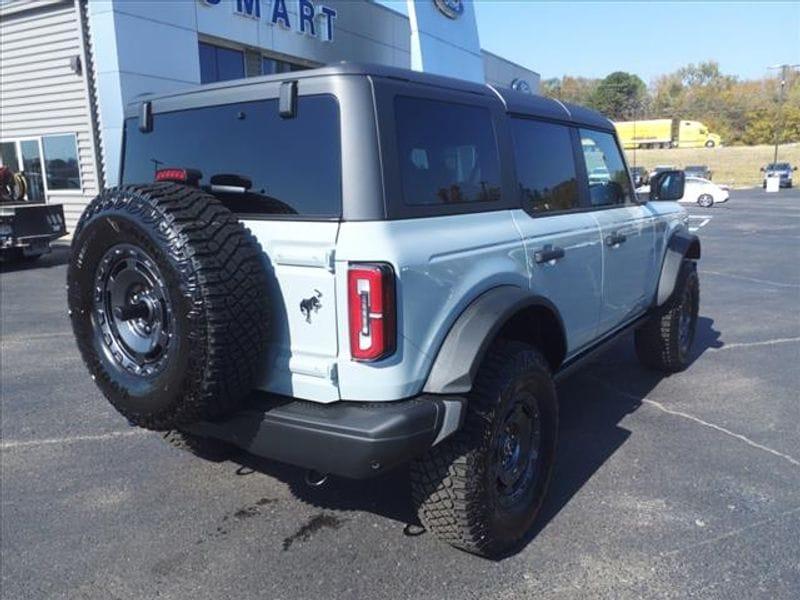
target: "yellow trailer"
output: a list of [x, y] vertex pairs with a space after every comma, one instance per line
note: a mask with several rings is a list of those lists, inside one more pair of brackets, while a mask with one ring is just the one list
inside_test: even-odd
[[615, 123], [616, 128], [621, 142], [626, 149], [641, 148], [671, 148], [675, 147], [688, 148], [706, 147], [710, 148], [721, 145], [721, 139], [719, 135], [710, 132], [702, 122], [676, 119], [650, 119]]

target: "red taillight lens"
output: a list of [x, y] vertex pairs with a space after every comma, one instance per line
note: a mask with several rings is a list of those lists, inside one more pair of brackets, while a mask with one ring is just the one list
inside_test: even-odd
[[199, 171], [192, 169], [166, 168], [164, 169], [156, 170], [155, 180], [159, 182], [169, 181], [170, 182], [183, 183], [189, 185], [196, 185], [202, 177], [202, 175]]
[[356, 264], [350, 264], [348, 275], [348, 299], [350, 344], [351, 356], [354, 360], [365, 361], [374, 361], [390, 355], [396, 350], [396, 311], [394, 273], [390, 265], [380, 264]]

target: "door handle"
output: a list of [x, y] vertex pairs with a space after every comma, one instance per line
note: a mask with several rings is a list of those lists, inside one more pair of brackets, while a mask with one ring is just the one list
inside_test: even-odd
[[618, 232], [613, 232], [606, 237], [605, 241], [607, 246], [614, 247], [623, 243], [628, 239], [625, 235]]
[[534, 253], [534, 259], [537, 264], [558, 260], [564, 257], [565, 253], [564, 249], [560, 247], [547, 245]]

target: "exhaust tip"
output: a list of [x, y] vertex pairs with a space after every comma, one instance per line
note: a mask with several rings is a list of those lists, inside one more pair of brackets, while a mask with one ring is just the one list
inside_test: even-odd
[[312, 469], [307, 471], [305, 475], [305, 482], [307, 486], [314, 487], [319, 487], [323, 485], [327, 482], [329, 475]]

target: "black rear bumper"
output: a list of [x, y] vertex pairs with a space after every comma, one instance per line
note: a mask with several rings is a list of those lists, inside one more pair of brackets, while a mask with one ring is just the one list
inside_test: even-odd
[[365, 478], [373, 476], [423, 453], [432, 446], [444, 425], [447, 402], [462, 402], [458, 398], [424, 395], [412, 399], [388, 402], [355, 402], [343, 401], [327, 404], [273, 397], [257, 399], [246, 409], [223, 421], [198, 423], [184, 428], [188, 432], [229, 442], [252, 454], [322, 472], [353, 478]]

